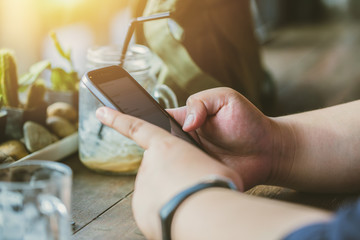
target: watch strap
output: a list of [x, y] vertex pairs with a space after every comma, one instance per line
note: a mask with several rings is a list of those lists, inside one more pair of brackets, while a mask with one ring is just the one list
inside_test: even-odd
[[182, 191], [176, 195], [162, 207], [160, 211], [160, 215], [162, 231], [162, 240], [171, 240], [171, 224], [176, 210], [182, 202], [195, 193], [208, 188], [218, 187], [230, 189], [237, 190], [236, 185], [229, 179], [224, 177], [216, 176], [212, 176]]

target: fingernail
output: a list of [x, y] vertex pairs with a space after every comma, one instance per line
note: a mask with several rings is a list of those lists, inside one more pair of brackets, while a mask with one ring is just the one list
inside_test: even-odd
[[183, 128], [186, 128], [192, 124], [194, 120], [194, 116], [193, 114], [189, 114], [186, 118], [185, 122], [184, 123]]
[[99, 107], [96, 111], [96, 117], [101, 121], [105, 120], [106, 118], [106, 109], [102, 107], [100, 109]]

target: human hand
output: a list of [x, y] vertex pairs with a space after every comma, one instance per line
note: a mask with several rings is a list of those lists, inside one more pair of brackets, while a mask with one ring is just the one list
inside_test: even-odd
[[212, 175], [220, 175], [232, 179], [237, 186], [239, 190], [243, 189], [242, 181], [237, 173], [209, 156], [194, 146], [172, 135], [166, 131], [154, 125], [148, 123], [140, 119], [123, 114], [108, 108], [103, 107], [98, 110], [96, 114], [100, 121], [106, 125], [113, 128], [122, 134], [132, 139], [145, 149], [143, 159], [136, 178], [135, 187], [132, 206], [135, 219], [139, 227], [148, 239], [161, 239], [159, 212], [160, 208], [176, 194], [182, 190], [200, 181], [205, 177]]
[[244, 97], [239, 93], [229, 88], [215, 88], [198, 93], [189, 97], [186, 107], [182, 107], [177, 109], [168, 109], [167, 111], [182, 125], [184, 130], [189, 132], [203, 147], [208, 153], [238, 172], [242, 179], [246, 189], [258, 184], [270, 183], [277, 178], [278, 159], [280, 159], [279, 135], [280, 133], [277, 123], [264, 115]]

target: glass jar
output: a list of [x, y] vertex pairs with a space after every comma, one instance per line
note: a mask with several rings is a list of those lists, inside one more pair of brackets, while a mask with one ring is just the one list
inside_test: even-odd
[[[96, 109], [104, 104], [98, 101], [84, 85], [80, 83], [79, 96], [79, 155], [80, 159], [84, 165], [93, 170], [100, 172], [116, 174], [132, 174], [136, 173], [141, 161], [143, 153], [143, 149], [134, 142], [108, 127], [101, 124], [96, 118], [95, 113]], [[178, 106], [176, 96], [172, 90], [166, 86], [161, 84], [157, 84], [155, 77], [151, 73], [151, 63], [152, 55], [150, 50], [146, 46], [136, 44], [129, 47], [124, 63], [124, 67], [152, 96], [163, 104], [165, 108], [172, 108]], [[115, 46], [102, 46], [89, 49], [87, 57], [88, 61], [88, 70], [119, 64], [121, 52], [121, 47]]]

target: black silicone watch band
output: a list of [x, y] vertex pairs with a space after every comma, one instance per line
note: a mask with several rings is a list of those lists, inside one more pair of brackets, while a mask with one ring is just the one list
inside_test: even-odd
[[226, 188], [234, 190], [237, 190], [235, 184], [229, 179], [221, 177], [212, 177], [182, 191], [175, 196], [161, 208], [160, 213], [161, 222], [162, 228], [162, 240], [171, 240], [171, 226], [172, 220], [176, 210], [183, 201], [193, 194], [201, 190], [214, 187], [219, 187]]

